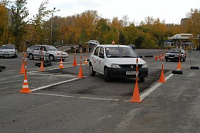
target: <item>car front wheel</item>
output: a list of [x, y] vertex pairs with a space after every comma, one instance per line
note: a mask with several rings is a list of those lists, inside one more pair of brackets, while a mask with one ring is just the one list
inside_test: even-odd
[[53, 55], [50, 55], [49, 58], [50, 61], [54, 61], [55, 59]]
[[33, 54], [29, 54], [29, 59], [31, 60], [35, 59], [34, 58]]
[[108, 68], [105, 68], [104, 71], [104, 79], [107, 83], [108, 82], [110, 81], [110, 77], [109, 73]]
[[91, 63], [89, 65], [89, 71], [91, 76], [95, 76], [96, 72], [93, 70], [93, 67]]

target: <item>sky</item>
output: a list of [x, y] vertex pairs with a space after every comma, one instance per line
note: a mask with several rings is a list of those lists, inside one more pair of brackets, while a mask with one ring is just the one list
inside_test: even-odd
[[[159, 18], [161, 21], [165, 19], [165, 23], [169, 23], [180, 24], [181, 19], [187, 17], [187, 15], [190, 11], [192, 9], [200, 9], [200, 0], [192, 0], [188, 1], [184, 0], [164, 0], [166, 1], [160, 0], [49, 0], [49, 2], [47, 6], [47, 9], [53, 9], [54, 7], [58, 10], [60, 10], [53, 15], [64, 17], [70, 16], [82, 13], [88, 10], [96, 10], [99, 16], [103, 18], [111, 19], [111, 20], [115, 17], [119, 17], [117, 18], [122, 20], [123, 16], [127, 16], [129, 21], [138, 24], [142, 21], [144, 21], [147, 16], [152, 17], [155, 19]], [[45, 0], [27, 0], [27, 5], [29, 12], [29, 18], [36, 14], [40, 5]]]

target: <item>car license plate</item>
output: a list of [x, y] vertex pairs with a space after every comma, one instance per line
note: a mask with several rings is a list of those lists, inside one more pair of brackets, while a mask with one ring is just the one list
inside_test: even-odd
[[126, 75], [136, 75], [136, 71], [126, 71]]

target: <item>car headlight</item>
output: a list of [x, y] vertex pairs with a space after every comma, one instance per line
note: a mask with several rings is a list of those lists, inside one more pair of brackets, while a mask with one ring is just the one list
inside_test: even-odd
[[111, 64], [111, 68], [122, 68], [117, 64]]
[[165, 56], [170, 56], [167, 54], [165, 54]]
[[147, 63], [146, 63], [142, 65], [142, 68], [148, 68]]

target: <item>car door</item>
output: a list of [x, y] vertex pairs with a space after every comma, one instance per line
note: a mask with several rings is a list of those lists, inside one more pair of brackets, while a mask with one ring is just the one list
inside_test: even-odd
[[99, 56], [98, 58], [99, 51], [99, 47], [96, 47], [94, 50], [94, 52], [91, 58], [91, 60], [93, 67], [94, 71], [98, 71], [97, 66], [98, 68], [98, 63], [97, 65], [98, 60]]
[[35, 46], [33, 50], [33, 54], [35, 58], [39, 58], [41, 56], [40, 53], [40, 46]]
[[40, 58], [42, 55], [45, 61], [47, 57], [47, 48], [45, 46], [41, 46], [40, 49]]
[[105, 48], [101, 47], [99, 49], [98, 61], [97, 64], [97, 68], [100, 73], [104, 73], [104, 68], [105, 60], [104, 49]]

